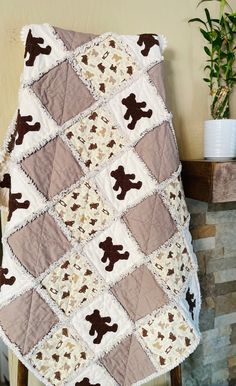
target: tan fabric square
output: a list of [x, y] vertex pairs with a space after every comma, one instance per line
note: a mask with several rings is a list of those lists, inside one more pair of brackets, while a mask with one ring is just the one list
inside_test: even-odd
[[[0, 324], [10, 341], [16, 344], [19, 348], [22, 354], [26, 354], [45, 336], [58, 321], [57, 317], [50, 308], [35, 290], [31, 290], [18, 297], [0, 310]], [[15, 327], [17, 322], [17, 328]]]
[[34, 153], [21, 162], [22, 167], [35, 183], [40, 191], [49, 199], [50, 199], [61, 191], [65, 189], [79, 180], [83, 174], [80, 166], [73, 156], [68, 146], [64, 144], [62, 140], [58, 137], [48, 143], [38, 151]]
[[176, 232], [176, 227], [168, 211], [164, 205], [158, 194], [157, 193], [147, 198], [137, 205], [129, 210], [123, 218], [133, 235], [137, 241], [141, 249], [145, 254], [149, 254], [160, 247], [164, 243]]
[[77, 32], [69, 30], [67, 30], [57, 27], [53, 27], [67, 48], [69, 50], [73, 50], [82, 45], [90, 41], [96, 37], [97, 35], [87, 33]]
[[148, 69], [148, 74], [151, 80], [157, 89], [158, 92], [161, 96], [165, 103], [166, 101], [166, 97], [165, 88], [163, 80], [164, 76], [163, 75], [163, 62], [160, 62], [152, 67], [149, 71]]
[[172, 132], [170, 126], [168, 122], [164, 122], [161, 126], [157, 127], [147, 134], [139, 141], [135, 147], [135, 149], [139, 155], [144, 161], [155, 177], [156, 177], [159, 183], [171, 176], [171, 174], [177, 170], [180, 163], [179, 158], [178, 152]]
[[102, 364], [106, 367], [108, 371], [115, 379], [119, 385], [125, 386], [129, 386], [136, 382], [146, 378], [155, 372], [155, 368], [134, 335], [128, 337], [119, 344], [101, 359]]
[[47, 213], [42, 215], [41, 215], [33, 221], [14, 233], [8, 237], [8, 242], [13, 252], [30, 273], [36, 277], [44, 271], [54, 262], [64, 255], [70, 249], [70, 244], [51, 216]]
[[133, 321], [136, 321], [157, 309], [163, 306], [168, 300], [168, 298], [160, 286], [159, 286], [151, 272], [148, 270], [146, 266], [143, 265], [127, 276], [115, 285], [112, 289], [112, 291], [126, 310]]
[[32, 88], [43, 104], [57, 123], [59, 125], [61, 125], [89, 107], [94, 101], [94, 99], [84, 84], [71, 66], [68, 61], [64, 61], [64, 62], [55, 67], [33, 84]]

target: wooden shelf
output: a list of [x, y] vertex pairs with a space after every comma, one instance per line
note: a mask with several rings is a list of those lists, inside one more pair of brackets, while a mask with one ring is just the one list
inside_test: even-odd
[[182, 160], [182, 177], [184, 189], [186, 197], [212, 203], [219, 203], [236, 201], [236, 160], [222, 161], [198, 160]]

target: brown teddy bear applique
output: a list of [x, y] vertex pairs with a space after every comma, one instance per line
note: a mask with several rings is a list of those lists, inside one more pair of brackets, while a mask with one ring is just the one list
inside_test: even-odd
[[117, 195], [117, 199], [120, 200], [124, 200], [127, 192], [132, 189], [138, 189], [138, 190], [142, 187], [142, 183], [141, 181], [135, 182], [131, 182], [136, 178], [135, 174], [126, 174], [122, 165], [119, 165], [117, 169], [111, 172], [110, 174], [116, 181], [113, 187], [114, 190], [117, 191], [121, 188], [121, 192]]
[[40, 130], [40, 126], [41, 126], [39, 122], [37, 122], [31, 125], [27, 122], [32, 122], [33, 119], [31, 115], [23, 116], [21, 116], [19, 109], [18, 112], [16, 123], [16, 131], [17, 137], [15, 143], [17, 145], [19, 145], [23, 143], [24, 136], [29, 132], [38, 131]]
[[141, 51], [142, 55], [144, 56], [148, 56], [150, 50], [153, 46], [158, 45], [159, 47], [159, 42], [156, 34], [140, 34], [137, 43], [140, 47], [141, 46], [144, 44], [144, 48]]
[[153, 113], [151, 109], [144, 111], [142, 109], [146, 107], [146, 103], [145, 101], [139, 102], [136, 101], [136, 97], [134, 93], [132, 93], [127, 97], [122, 99], [122, 103], [127, 109], [126, 114], [125, 112], [124, 118], [125, 120], [129, 120], [131, 116], [132, 120], [127, 126], [130, 130], [134, 129], [136, 124], [141, 118], [145, 117], [149, 118], [152, 116], [152, 112]]
[[114, 245], [111, 237], [107, 237], [105, 241], [99, 243], [99, 248], [101, 248], [104, 252], [103, 256], [101, 260], [105, 264], [109, 259], [109, 263], [105, 268], [106, 271], [112, 271], [116, 262], [120, 260], [127, 260], [129, 257], [129, 253], [130, 252], [126, 251], [123, 253], [118, 252], [124, 249], [122, 245]]
[[101, 384], [100, 383], [92, 384], [90, 382], [89, 378], [85, 377], [84, 379], [83, 377], [83, 380], [79, 382], [76, 382], [75, 386], [101, 386]]
[[6, 278], [7, 273], [8, 275], [9, 270], [6, 268], [0, 267], [0, 290], [3, 285], [8, 285], [12, 286], [16, 280], [17, 279], [13, 276], [12, 276], [8, 278]]
[[107, 316], [108, 317], [102, 317], [99, 310], [95, 309], [91, 315], [87, 315], [85, 319], [91, 323], [91, 327], [89, 333], [92, 336], [94, 336], [96, 331], [97, 335], [97, 336], [93, 341], [94, 344], [100, 344], [103, 337], [107, 332], [116, 332], [119, 326], [115, 323], [111, 325], [106, 324], [111, 322], [111, 317]]
[[42, 47], [39, 45], [44, 43], [44, 39], [40, 37], [33, 37], [32, 32], [30, 28], [26, 40], [24, 57], [25, 59], [28, 53], [29, 57], [27, 61], [25, 62], [26, 66], [33, 66], [35, 60], [37, 56], [41, 54], [45, 55], [49, 55], [51, 51], [51, 48], [48, 44], [46, 47]]

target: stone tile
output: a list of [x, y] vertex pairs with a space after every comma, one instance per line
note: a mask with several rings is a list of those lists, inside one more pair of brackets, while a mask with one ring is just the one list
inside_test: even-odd
[[229, 378], [232, 379], [236, 379], [236, 365], [232, 367], [230, 367], [229, 372]]
[[206, 213], [206, 224], [218, 224], [236, 222], [236, 210], [229, 210], [227, 211], [209, 212]]
[[[214, 338], [216, 339], [208, 340], [204, 341], [203, 348], [203, 355], [204, 357], [212, 355], [213, 357], [219, 350], [220, 352], [222, 348], [224, 349], [230, 345], [230, 339], [229, 335], [224, 335], [226, 336], [221, 336]], [[225, 358], [220, 358], [223, 359]]]
[[195, 240], [205, 238], [203, 239], [210, 237], [214, 237], [216, 233], [216, 229], [215, 225], [202, 225], [198, 226], [193, 229], [191, 229], [191, 234], [193, 239]]
[[234, 281], [236, 277], [236, 268], [232, 268], [234, 269], [221, 270], [223, 271], [215, 272], [214, 275], [215, 279], [215, 283], [222, 283], [227, 282]]
[[[217, 316], [215, 319], [215, 327], [218, 327], [224, 325], [234, 324], [236, 319], [236, 312], [232, 312], [234, 313], [229, 313], [231, 314]], [[236, 345], [235, 346], [236, 348]]]
[[206, 257], [204, 251], [200, 251], [196, 253], [198, 264], [199, 270], [201, 273], [202, 274], [206, 274]]
[[234, 292], [236, 288], [236, 279], [235, 281], [231, 281], [229, 282], [216, 284], [215, 289], [215, 294], [216, 296], [225, 295], [229, 293]]
[[[206, 264], [206, 271], [207, 273], [211, 273], [215, 272], [220, 271], [231, 268], [236, 268], [236, 257], [226, 258], [225, 257], [221, 259], [215, 259], [209, 260]], [[236, 275], [235, 278], [236, 280]]]
[[201, 251], [204, 250], [214, 249], [215, 247], [215, 237], [206, 237], [208, 238], [193, 240], [193, 248], [195, 252]]
[[208, 203], [201, 201], [196, 200], [188, 198], [186, 198], [186, 202], [188, 209], [191, 214], [194, 213], [194, 214], [198, 213], [202, 213], [207, 212], [208, 207]]
[[214, 249], [210, 250], [203, 251], [205, 255], [206, 259], [210, 259], [214, 258], [215, 259], [222, 258], [224, 255], [225, 248], [223, 246], [221, 247], [215, 247]]
[[208, 206], [208, 212], [225, 211], [232, 210], [236, 209], [236, 202], [229, 202], [225, 203], [209, 203]]
[[221, 383], [227, 382], [228, 376], [229, 376], [229, 372], [227, 368], [223, 369], [221, 369], [212, 373], [212, 383], [220, 386], [223, 384]]
[[199, 323], [200, 327], [200, 331], [202, 332], [208, 330], [210, 330], [214, 328], [215, 313], [214, 309], [207, 309], [205, 310], [201, 310], [200, 315]]
[[236, 384], [236, 376], [234, 379], [230, 379], [228, 384], [226, 385], [229, 386], [235, 386]]
[[222, 247], [235, 248], [236, 250], [236, 236], [235, 238], [236, 230], [236, 222], [234, 223], [227, 223], [218, 224], [217, 228], [216, 237], [216, 247]]
[[235, 292], [219, 296], [215, 298], [215, 306], [216, 316], [217, 316], [234, 312], [235, 310], [236, 312], [236, 292]]
[[205, 223], [206, 218], [206, 214], [204, 213], [192, 213], [190, 217], [190, 229], [194, 228], [195, 227], [200, 225], [204, 225], [206, 222]]
[[231, 332], [231, 327], [230, 325], [226, 325], [226, 326], [214, 328], [214, 329], [209, 330], [202, 332], [202, 338], [203, 342], [216, 339], [217, 337], [224, 336], [230, 336]]
[[231, 335], [230, 340], [231, 338], [231, 344], [236, 344], [236, 323], [232, 323], [234, 324], [231, 324]]
[[236, 248], [234, 247], [228, 247], [227, 245], [223, 247], [224, 255], [226, 257], [235, 257], [236, 255]]
[[214, 298], [215, 296], [215, 285], [214, 276], [213, 274], [205, 275], [199, 274], [199, 279], [201, 291], [202, 299], [202, 309], [204, 309], [204, 303], [206, 299], [206, 298], [210, 297]]
[[221, 347], [219, 350], [214, 350], [214, 344], [212, 344], [212, 350], [210, 350], [209, 354], [204, 356], [203, 359], [203, 365], [204, 365], [216, 362], [214, 361], [224, 360], [226, 357], [234, 355], [235, 352], [236, 354], [236, 345], [229, 345]]
[[236, 366], [236, 356], [234, 356], [229, 358], [228, 359], [228, 366], [229, 368], [234, 367]]

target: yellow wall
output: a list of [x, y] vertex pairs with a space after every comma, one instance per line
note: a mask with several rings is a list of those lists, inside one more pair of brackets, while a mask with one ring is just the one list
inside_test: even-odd
[[[45, 0], [0, 0], [0, 139], [1, 143], [7, 127], [17, 106], [17, 92], [19, 85], [19, 77], [22, 70], [23, 56], [23, 47], [19, 37], [19, 32], [22, 26], [28, 23], [40, 23], [44, 22], [64, 28], [86, 32], [101, 33], [107, 31], [114, 31], [119, 33], [132, 34], [147, 32], [160, 32], [166, 35], [168, 40], [168, 48], [165, 55], [166, 61], [166, 78], [167, 94], [169, 98], [169, 104], [174, 115], [174, 123], [182, 158], [197, 158], [202, 157], [202, 128], [204, 119], [208, 119], [208, 88], [202, 80], [205, 55], [202, 49], [202, 39], [196, 25], [190, 25], [186, 22], [189, 18], [201, 15], [201, 9], [196, 9], [197, 0]], [[236, 118], [236, 107], [231, 114]], [[233, 105], [236, 106], [236, 95], [234, 95]]]

